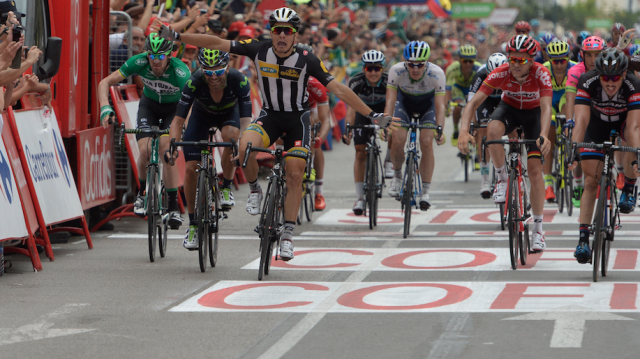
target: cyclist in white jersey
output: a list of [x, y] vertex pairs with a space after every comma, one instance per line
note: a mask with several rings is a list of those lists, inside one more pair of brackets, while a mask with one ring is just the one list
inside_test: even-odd
[[[385, 113], [393, 113], [394, 117], [400, 118], [401, 126], [409, 124], [413, 113], [419, 113], [420, 124], [428, 123], [444, 126], [445, 114], [445, 92], [446, 80], [444, 71], [438, 66], [428, 61], [430, 54], [430, 49], [428, 43], [421, 41], [412, 41], [406, 46], [403, 54], [406, 60], [391, 67], [388, 74], [387, 93]], [[420, 165], [420, 173], [422, 180], [422, 192], [420, 196], [420, 207], [424, 212], [430, 207], [429, 196], [429, 190], [435, 162], [433, 150], [434, 131], [420, 131], [420, 146], [422, 154]], [[404, 149], [407, 133], [406, 128], [400, 128], [394, 132], [391, 150], [391, 159], [395, 173], [388, 194], [393, 197], [399, 196], [402, 183], [402, 174], [401, 170], [404, 159]], [[445, 138], [443, 134], [440, 139], [436, 140], [438, 145], [444, 144]]]

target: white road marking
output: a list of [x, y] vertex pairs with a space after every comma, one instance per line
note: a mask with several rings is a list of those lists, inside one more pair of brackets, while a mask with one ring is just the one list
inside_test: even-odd
[[582, 307], [569, 306], [548, 311], [532, 313], [510, 318], [506, 318], [502, 320], [551, 320], [555, 321], [554, 328], [550, 343], [550, 348], [578, 348], [582, 347], [583, 337], [585, 329], [585, 323], [587, 320], [608, 321], [629, 321], [634, 319], [609, 313], [593, 311], [588, 308]]

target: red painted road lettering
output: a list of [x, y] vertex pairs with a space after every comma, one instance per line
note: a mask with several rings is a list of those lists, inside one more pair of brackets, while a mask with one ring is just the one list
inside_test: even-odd
[[[456, 285], [437, 283], [395, 283], [375, 286], [364, 288], [347, 293], [338, 298], [337, 303], [343, 306], [357, 309], [374, 310], [414, 310], [434, 308], [455, 304], [463, 301], [469, 298], [473, 294], [472, 290], [466, 287]], [[443, 289], [447, 292], [444, 298], [428, 303], [406, 306], [380, 306], [368, 304], [364, 302], [364, 297], [379, 291], [394, 288], [400, 288], [402, 287], [429, 287]]]
[[524, 294], [529, 287], [590, 287], [591, 283], [568, 283], [558, 284], [536, 283], [507, 283], [504, 288], [491, 305], [490, 309], [500, 310], [509, 309], [515, 309], [518, 303], [521, 298], [581, 298], [585, 296], [582, 294]]
[[234, 305], [226, 303], [226, 298], [235, 293], [251, 289], [263, 287], [297, 287], [305, 290], [318, 291], [329, 291], [328, 287], [320, 285], [308, 283], [253, 283], [251, 284], [241, 285], [220, 289], [206, 294], [198, 299], [198, 304], [207, 307], [226, 309], [249, 310], [259, 310], [306, 306], [314, 302], [296, 302], [294, 301], [271, 305], [264, 305], [244, 306]]
[[[495, 254], [483, 251], [473, 250], [441, 249], [443, 250], [425, 250], [408, 252], [395, 255], [385, 258], [381, 263], [382, 265], [393, 268], [408, 269], [443, 269], [466, 268], [482, 266], [492, 262], [497, 258]], [[405, 264], [404, 261], [409, 258], [416, 255], [425, 254], [428, 253], [466, 253], [471, 254], [475, 257], [472, 261], [461, 264], [446, 266], [414, 266]]]
[[[308, 266], [292, 264], [292, 263], [279, 260], [277, 261], [273, 260], [272, 263], [272, 267], [288, 268], [295, 269], [311, 269], [334, 268], [340, 268], [357, 266], [363, 263], [341, 263], [325, 265]], [[316, 249], [310, 250], [295, 251], [295, 257], [298, 258], [302, 255], [312, 253], [324, 253], [331, 252], [348, 253], [354, 256], [371, 256], [374, 254], [371, 252], [359, 250], [341, 249]]]

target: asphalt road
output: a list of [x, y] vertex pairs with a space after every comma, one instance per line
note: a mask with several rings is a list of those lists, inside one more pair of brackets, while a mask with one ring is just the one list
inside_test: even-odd
[[411, 237], [403, 240], [400, 203], [385, 195], [380, 204], [380, 224], [370, 231], [366, 218], [352, 216], [351, 208], [355, 199], [352, 178], [353, 148], [338, 144], [326, 156], [325, 196], [328, 208], [296, 229], [296, 258], [287, 264], [278, 261], [262, 282], [257, 282], [258, 237], [253, 231], [258, 219], [243, 211], [249, 187], [245, 185], [235, 192], [236, 207], [222, 223], [218, 265], [201, 274], [196, 253], [182, 249], [183, 230], [170, 232], [167, 257], [149, 263], [145, 222], [137, 218], [115, 222], [115, 231], [93, 233], [94, 250], [88, 250], [82, 237], [63, 238], [54, 243], [55, 262], [50, 262], [42, 255], [44, 270], [34, 274], [26, 257], [10, 256], [13, 265], [0, 280], [0, 358], [493, 358], [635, 358], [640, 331], [638, 309], [638, 215], [622, 216], [623, 226], [614, 243], [609, 275], [596, 284], [591, 281], [591, 266], [577, 264], [571, 255], [577, 241], [577, 215], [558, 214], [555, 204], [545, 207], [545, 226], [548, 249], [542, 256], [530, 256], [527, 268], [510, 269], [506, 231], [499, 230], [497, 207], [479, 197], [479, 172], [473, 173], [469, 182], [465, 184], [456, 150], [448, 143], [436, 149], [436, 172], [431, 187], [432, 209], [414, 214]]

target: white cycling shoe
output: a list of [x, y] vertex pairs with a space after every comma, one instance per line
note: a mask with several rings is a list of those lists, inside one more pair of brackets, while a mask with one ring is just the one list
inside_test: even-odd
[[389, 188], [388, 193], [391, 197], [397, 198], [400, 194], [400, 192], [402, 184], [402, 180], [398, 178], [394, 177], [391, 183]]
[[483, 199], [489, 199], [491, 196], [491, 186], [489, 182], [482, 182], [480, 189], [480, 194]]
[[394, 177], [394, 173], [393, 164], [390, 162], [385, 162], [384, 167], [385, 178], [389, 179]]
[[258, 192], [251, 192], [249, 196], [247, 201], [246, 210], [249, 214], [253, 215], [257, 215], [260, 214], [260, 205], [263, 198], [263, 196], [262, 191]]
[[288, 261], [294, 258], [294, 247], [291, 240], [285, 239], [281, 239], [280, 244], [280, 256], [283, 261]]
[[495, 203], [505, 203], [506, 199], [506, 192], [508, 183], [505, 181], [499, 181], [496, 185], [494, 190], [493, 197]]
[[545, 250], [546, 248], [545, 238], [543, 234], [539, 232], [533, 232], [532, 238], [531, 249], [532, 251], [537, 252], [541, 252]]

